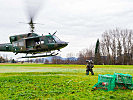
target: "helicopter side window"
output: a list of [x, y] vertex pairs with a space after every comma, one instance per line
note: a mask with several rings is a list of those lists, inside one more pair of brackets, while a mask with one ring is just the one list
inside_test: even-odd
[[18, 45], [17, 44], [16, 42], [13, 42], [13, 45], [14, 47]]
[[20, 43], [19, 41], [19, 46], [24, 46], [24, 42], [22, 40]]
[[55, 43], [54, 39], [50, 37], [48, 37], [48, 43]]

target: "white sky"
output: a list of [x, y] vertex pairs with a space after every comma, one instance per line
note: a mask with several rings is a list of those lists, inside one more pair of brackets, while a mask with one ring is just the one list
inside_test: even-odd
[[[65, 57], [66, 57], [67, 53], [74, 53], [75, 55], [80, 51], [85, 48], [88, 48], [95, 45], [97, 39], [100, 38], [102, 33], [107, 30], [117, 28], [115, 27], [132, 29], [133, 25], [133, 1], [129, 0], [43, 0], [43, 6], [40, 10], [36, 17], [35, 22], [40, 23], [45, 25], [36, 25], [36, 32], [40, 35], [42, 34], [53, 33], [57, 30], [58, 31], [56, 35], [62, 40], [65, 41], [69, 42], [69, 45], [61, 50], [60, 56]], [[29, 32], [29, 26], [25, 24], [21, 24], [18, 22], [28, 22], [27, 11], [26, 12], [25, 0], [0, 0], [0, 43], [4, 43], [9, 42], [9, 36], [19, 34], [25, 33]], [[22, 56], [20, 54], [16, 56], [12, 53], [7, 53], [9, 58], [10, 57], [16, 57]]]

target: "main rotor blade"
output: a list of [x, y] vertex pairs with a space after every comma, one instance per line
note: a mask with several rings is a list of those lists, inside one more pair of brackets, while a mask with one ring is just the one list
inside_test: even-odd
[[30, 25], [30, 32], [32, 32], [33, 33], [35, 28], [36, 27], [33, 25], [37, 23], [34, 23], [34, 19], [38, 12], [42, 6], [44, 0], [25, 0], [25, 2], [27, 10], [29, 20], [28, 24]]
[[27, 11], [29, 18], [29, 20], [33, 19], [31, 20], [34, 21], [34, 19], [37, 14], [42, 6], [44, 0], [25, 0], [25, 4], [26, 4]]

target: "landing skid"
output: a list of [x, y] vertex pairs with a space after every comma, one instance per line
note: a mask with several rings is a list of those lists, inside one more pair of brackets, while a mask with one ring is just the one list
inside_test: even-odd
[[34, 56], [30, 56], [20, 57], [23, 58], [33, 58], [42, 57], [55, 56], [59, 54], [59, 53], [54, 54], [52, 53], [48, 55], [40, 55]]

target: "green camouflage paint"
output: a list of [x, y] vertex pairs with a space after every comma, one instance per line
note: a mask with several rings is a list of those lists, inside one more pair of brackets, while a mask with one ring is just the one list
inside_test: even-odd
[[[17, 53], [32, 53], [30, 54], [34, 53], [45, 52], [56, 50], [60, 50], [59, 49], [63, 48], [69, 44], [65, 42], [61, 43], [59, 43], [56, 41], [55, 40], [53, 37], [53, 35], [50, 35], [40, 36], [35, 33], [27, 33], [29, 34], [24, 34], [12, 36], [10, 36], [10, 43], [2, 44], [0, 44], [0, 51], [12, 52]], [[52, 42], [48, 41], [51, 40], [52, 40]]]

